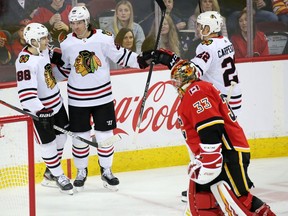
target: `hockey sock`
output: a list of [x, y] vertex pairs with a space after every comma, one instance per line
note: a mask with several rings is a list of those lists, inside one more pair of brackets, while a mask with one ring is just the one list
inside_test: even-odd
[[59, 176], [64, 173], [63, 172], [57, 150], [57, 146], [55, 141], [45, 144], [41, 144], [41, 155], [46, 165], [54, 176]]
[[[72, 152], [72, 153], [74, 160], [75, 165], [77, 168], [78, 169], [83, 169], [87, 167], [88, 165], [88, 160], [89, 152], [90, 148], [88, 144], [82, 142], [82, 141], [75, 139], [73, 139]], [[90, 138], [90, 131], [86, 131], [88, 132], [74, 133], [74, 134], [82, 137], [89, 140]]]

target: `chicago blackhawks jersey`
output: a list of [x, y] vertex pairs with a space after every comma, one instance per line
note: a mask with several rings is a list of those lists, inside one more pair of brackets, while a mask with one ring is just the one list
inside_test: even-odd
[[135, 68], [139, 68], [139, 65], [137, 61], [137, 54], [114, 44], [114, 38], [111, 33], [100, 29], [92, 31], [90, 36], [88, 38], [78, 39], [74, 33], [69, 34], [65, 40], [60, 45], [62, 53], [62, 60], [66, 63], [62, 68], [62, 73], [68, 77], [68, 104], [73, 106], [82, 107], [87, 107], [105, 104], [113, 100], [110, 73], [109, 59], [118, 64], [124, 67], [129, 66]]
[[222, 148], [228, 150], [232, 150], [244, 152], [249, 152], [249, 146], [245, 135], [242, 128], [239, 125], [234, 114], [230, 109], [225, 100], [218, 89], [215, 88], [214, 85], [209, 82], [203, 81], [195, 81], [187, 88], [185, 93], [178, 108], [178, 113], [180, 126], [187, 143], [194, 154], [198, 155], [200, 150], [199, 143], [203, 143], [207, 144], [207, 138], [210, 143], [222, 143]]
[[58, 112], [62, 105], [62, 100], [59, 89], [56, 82], [54, 75], [53, 77], [52, 69], [50, 61], [48, 49], [44, 50], [40, 55], [34, 55], [29, 52], [25, 47], [19, 54], [17, 59], [15, 63], [16, 71], [16, 75], [18, 94], [21, 104], [24, 110], [29, 112], [35, 115], [37, 111], [43, 109], [44, 107], [48, 109], [53, 109], [54, 114]]
[[[202, 41], [196, 48], [196, 56], [191, 60], [198, 68], [201, 74], [201, 79], [213, 83], [221, 92], [226, 98], [232, 81], [239, 83], [238, 74], [237, 70], [235, 66], [234, 57], [235, 54], [233, 45], [228, 38], [221, 36], [214, 38], [210, 38], [206, 41]], [[242, 97], [241, 90], [238, 83], [236, 84], [232, 92], [231, 97], [229, 103], [236, 116], [241, 106]]]

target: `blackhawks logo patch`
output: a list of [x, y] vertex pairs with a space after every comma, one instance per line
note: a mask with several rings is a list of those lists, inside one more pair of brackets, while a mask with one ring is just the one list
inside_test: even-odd
[[19, 59], [19, 62], [22, 63], [26, 63], [29, 59], [29, 55], [21, 55]]
[[78, 73], [84, 76], [90, 73], [93, 73], [98, 70], [98, 68], [102, 66], [102, 64], [100, 60], [95, 54], [94, 52], [91, 52], [87, 50], [83, 50], [85, 51], [80, 51], [79, 54], [75, 60], [74, 66], [76, 69], [76, 73]]
[[211, 44], [212, 44], [213, 40], [209, 39], [211, 40], [205, 40], [200, 43], [203, 45], [207, 45], [207, 46]]

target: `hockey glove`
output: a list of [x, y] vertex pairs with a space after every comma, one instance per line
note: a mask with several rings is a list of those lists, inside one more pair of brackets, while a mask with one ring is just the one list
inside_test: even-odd
[[37, 115], [39, 119], [39, 123], [42, 125], [45, 130], [53, 130], [54, 122], [53, 110], [52, 109], [48, 109], [44, 108], [43, 109], [37, 112], [36, 111], [36, 115]]
[[143, 69], [144, 69], [149, 66], [149, 65], [154, 58], [154, 52], [153, 50], [150, 50], [142, 52], [142, 54], [138, 55], [137, 60], [140, 68]]
[[217, 143], [219, 144], [200, 144], [200, 154], [195, 157], [194, 161], [191, 162], [188, 167], [188, 173], [191, 179], [195, 182], [199, 184], [206, 184], [210, 182], [216, 178], [221, 172], [222, 168], [223, 157], [221, 153], [221, 143]]
[[62, 54], [60, 48], [56, 47], [55, 47], [51, 50], [50, 51], [50, 59], [51, 63], [61, 67], [62, 65], [63, 67], [64, 63], [62, 59], [61, 60]]
[[160, 64], [166, 65], [170, 70], [180, 59], [181, 58], [174, 53], [168, 50], [162, 49], [158, 49], [160, 50], [156, 50], [154, 54], [154, 61], [156, 64]]

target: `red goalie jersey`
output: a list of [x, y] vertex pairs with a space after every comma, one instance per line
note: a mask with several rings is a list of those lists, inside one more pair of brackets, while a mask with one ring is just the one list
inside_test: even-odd
[[248, 142], [242, 129], [239, 125], [234, 114], [233, 113], [218, 89], [215, 88], [211, 83], [202, 80], [191, 83], [187, 89], [185, 94], [183, 97], [178, 109], [179, 120], [183, 134], [187, 143], [195, 155], [198, 155], [200, 148], [199, 143], [222, 143], [223, 150], [231, 150], [244, 152], [248, 152], [250, 151]]

